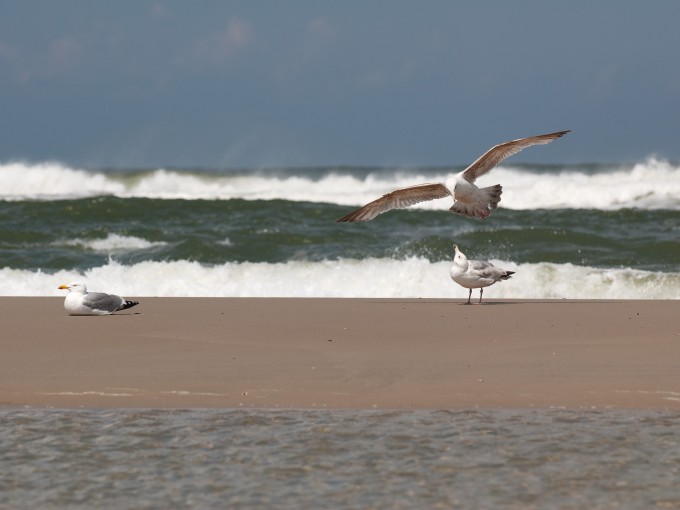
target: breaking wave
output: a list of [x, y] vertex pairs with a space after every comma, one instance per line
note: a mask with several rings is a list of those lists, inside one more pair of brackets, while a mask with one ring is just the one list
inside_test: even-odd
[[[448, 173], [442, 169], [335, 169], [331, 167], [299, 170], [243, 171], [206, 171], [157, 169], [133, 172], [127, 171], [96, 171], [70, 168], [57, 163], [33, 164], [17, 162], [0, 164], [0, 200], [55, 200], [107, 195], [129, 198], [225, 200], [233, 199], [262, 200], [279, 199], [303, 202], [321, 202], [342, 205], [360, 205], [394, 189], [422, 182], [443, 181]], [[659, 209], [680, 209], [680, 166], [661, 160], [650, 158], [643, 162], [627, 166], [577, 165], [557, 167], [523, 167], [501, 166], [478, 180], [480, 187], [501, 182], [504, 188], [501, 206], [510, 209], [534, 209], [581, 208], [611, 210], [626, 208]], [[448, 208], [450, 199], [417, 205], [426, 209]]]

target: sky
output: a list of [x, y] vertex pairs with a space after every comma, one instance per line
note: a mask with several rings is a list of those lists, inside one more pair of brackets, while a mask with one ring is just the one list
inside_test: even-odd
[[514, 162], [543, 163], [638, 162], [650, 157], [680, 161], [680, 2], [669, 0], [447, 0], [249, 0], [245, 1], [119, 0], [0, 0], [0, 161], [57, 162], [76, 167], [99, 168], [196, 167], [217, 168], [327, 166], [447, 166], [468, 164], [497, 142], [570, 128], [573, 132], [549, 146], [534, 147], [512, 158]]

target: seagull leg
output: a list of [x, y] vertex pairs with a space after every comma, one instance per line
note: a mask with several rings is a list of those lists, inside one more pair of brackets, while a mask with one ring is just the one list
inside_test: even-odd
[[471, 298], [472, 288], [469, 289], [469, 294], [467, 303], [464, 304], [471, 304]]
[[480, 295], [479, 304], [483, 303], [482, 302], [482, 300], [483, 288], [480, 288]]

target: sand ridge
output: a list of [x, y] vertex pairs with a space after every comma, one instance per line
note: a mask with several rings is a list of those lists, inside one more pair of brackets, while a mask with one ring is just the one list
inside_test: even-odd
[[464, 306], [461, 300], [425, 299], [268, 298], [169, 298], [137, 297], [140, 306], [107, 317], [68, 317], [63, 308], [63, 298], [1, 297], [2, 319], [0, 370], [0, 406], [115, 408], [340, 408], [397, 409], [522, 408], [534, 407], [680, 409], [680, 301], [490, 300], [487, 304]]

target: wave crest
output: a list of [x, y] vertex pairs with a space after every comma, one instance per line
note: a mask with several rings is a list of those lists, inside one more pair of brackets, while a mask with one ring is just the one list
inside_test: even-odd
[[109, 233], [105, 238], [89, 239], [84, 239], [78, 238], [65, 240], [53, 243], [57, 245], [73, 246], [99, 253], [116, 254], [153, 248], [167, 246], [168, 242], [152, 242], [145, 239], [134, 236], [126, 236], [113, 233]]
[[[57, 290], [58, 285], [79, 279], [84, 280], [93, 291], [105, 291], [127, 296], [204, 297], [318, 297], [409, 298], [445, 298], [466, 299], [469, 291], [452, 282], [449, 276], [450, 262], [431, 262], [423, 258], [416, 257], [403, 260], [379, 259], [323, 261], [319, 262], [297, 261], [282, 263], [227, 263], [215, 266], [204, 265], [191, 261], [147, 261], [125, 266], [112, 259], [105, 265], [89, 269], [81, 273], [62, 270], [53, 274], [8, 268], [0, 269], [0, 291], [7, 296], [63, 296], [63, 292]], [[519, 264], [502, 261], [492, 261], [497, 265], [517, 273], [512, 279], [492, 285], [485, 293], [485, 298], [534, 299], [680, 299], [680, 273], [667, 273], [625, 269], [611, 269], [551, 263]]]
[[[81, 198], [102, 195], [113, 195], [124, 198], [227, 200], [232, 199], [263, 200], [279, 199], [292, 201], [319, 202], [350, 206], [362, 205], [391, 190], [423, 182], [443, 182], [447, 176], [444, 171], [408, 170], [355, 172], [348, 170], [319, 169], [315, 176], [311, 170], [298, 173], [293, 170], [265, 172], [207, 172], [158, 169], [135, 173], [116, 171], [103, 172], [74, 169], [55, 163], [30, 164], [24, 163], [0, 164], [0, 200], [51, 200]], [[606, 168], [598, 167], [568, 166], [560, 169], [500, 167], [480, 179], [479, 186], [500, 183], [505, 187], [500, 207], [519, 210], [528, 209], [587, 208], [609, 210], [628, 208], [657, 209], [680, 209], [680, 166], [661, 160], [652, 158], [631, 167]], [[444, 199], [415, 205], [423, 209], [449, 208], [450, 199]]]

